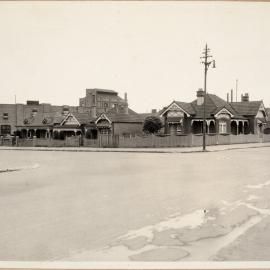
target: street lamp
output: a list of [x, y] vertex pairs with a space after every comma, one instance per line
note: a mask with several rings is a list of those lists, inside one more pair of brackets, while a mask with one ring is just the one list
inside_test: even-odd
[[206, 44], [202, 57], [199, 57], [204, 60], [200, 63], [204, 64], [204, 93], [203, 112], [203, 151], [207, 150], [206, 149], [206, 107], [205, 102], [206, 104], [206, 97], [207, 79], [207, 72], [210, 65], [211, 64], [212, 64], [212, 68], [216, 68], [216, 65], [215, 60], [210, 60], [208, 59], [213, 57], [210, 55], [209, 54], [210, 50]]

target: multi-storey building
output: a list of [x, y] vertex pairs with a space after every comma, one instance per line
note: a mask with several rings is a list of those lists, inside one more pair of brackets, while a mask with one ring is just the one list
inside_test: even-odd
[[98, 89], [94, 88], [96, 89], [86, 89], [86, 96], [82, 98], [80, 98], [79, 102], [79, 106], [83, 107], [87, 107], [91, 108], [92, 114], [94, 116], [98, 114], [106, 112], [113, 108], [117, 109], [120, 112], [124, 112], [128, 107], [127, 95], [125, 92], [125, 100], [120, 97], [119, 97], [117, 92], [113, 90]]

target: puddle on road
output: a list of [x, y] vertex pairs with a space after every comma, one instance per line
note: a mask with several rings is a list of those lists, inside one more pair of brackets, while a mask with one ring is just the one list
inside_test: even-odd
[[129, 232], [123, 236], [120, 237], [119, 240], [127, 240], [132, 239], [143, 236], [146, 237], [148, 242], [152, 241], [154, 236], [154, 232], [157, 231], [158, 232], [171, 229], [179, 229], [184, 227], [188, 227], [192, 229], [202, 225], [204, 223], [208, 220], [205, 215], [204, 210], [200, 209], [193, 212], [189, 214], [181, 216], [176, 216], [172, 217], [165, 221], [163, 221], [154, 225], [147, 226], [137, 230], [133, 230]]
[[255, 185], [248, 185], [246, 186], [250, 189], [260, 189], [266, 186], [270, 185], [270, 181], [267, 181], [267, 182]]
[[190, 254], [189, 256], [185, 258], [185, 260], [190, 261], [202, 261], [211, 260], [211, 257], [217, 254], [218, 251], [222, 248], [228, 245], [233, 242], [239, 237], [244, 234], [247, 230], [255, 225], [260, 222], [263, 218], [264, 217], [259, 216], [255, 216], [251, 218], [247, 221], [247, 222], [240, 226], [234, 229], [229, 233], [223, 236], [220, 236], [216, 238], [209, 238], [205, 239], [195, 242], [190, 243], [190, 246], [185, 246], [183, 249], [189, 252]]
[[[195, 229], [201, 229], [204, 225], [209, 226], [216, 225], [212, 222], [217, 218], [207, 214], [201, 209], [182, 216], [178, 215], [156, 224], [131, 231], [124, 235], [118, 238], [118, 244], [113, 245], [97, 250], [91, 250], [76, 254], [67, 260], [84, 260], [107, 261], [126, 261], [133, 260], [144, 261], [145, 255], [162, 254], [162, 258], [158, 257], [159, 258], [154, 257], [155, 262], [156, 260], [164, 261], [169, 260], [172, 253], [186, 254], [181, 257], [178, 256], [176, 260], [189, 261], [206, 261], [215, 260], [215, 257], [221, 249], [227, 246], [243, 235], [251, 228], [260, 222], [264, 218], [270, 215], [270, 209], [261, 209], [256, 207], [249, 203], [238, 200], [232, 203], [224, 201], [223, 202], [226, 207], [221, 208], [219, 211], [219, 215], [225, 214], [229, 216], [232, 210], [240, 206], [245, 206], [245, 207], [256, 211], [257, 213], [239, 225], [235, 227], [232, 226], [230, 231], [224, 235], [225, 234], [214, 235], [193, 240], [187, 241], [180, 244], [176, 244], [168, 246], [165, 242], [158, 245], [154, 244], [154, 233], [167, 231], [171, 229], [175, 229], [178, 230], [182, 228]], [[145, 244], [137, 248], [131, 249], [125, 243], [125, 241], [133, 241], [139, 238], [145, 238]], [[205, 223], [210, 222], [209, 225]]]
[[257, 200], [260, 198], [257, 196], [252, 194], [248, 196], [247, 201], [250, 201]]

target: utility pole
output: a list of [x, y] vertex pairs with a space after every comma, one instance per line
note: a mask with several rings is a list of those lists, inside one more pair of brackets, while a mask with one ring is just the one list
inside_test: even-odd
[[210, 65], [212, 62], [212, 67], [215, 68], [215, 60], [208, 60], [212, 58], [212, 57], [210, 54], [209, 56], [210, 50], [206, 44], [205, 48], [203, 52], [203, 56], [199, 58], [203, 59], [204, 60], [200, 63], [204, 64], [204, 93], [203, 112], [203, 151], [206, 151], [206, 103], [207, 83], [207, 72]]
[[17, 137], [17, 106], [16, 97], [16, 93], [15, 96], [15, 131]]
[[237, 101], [238, 92], [238, 79], [236, 79], [236, 103], [238, 100]]

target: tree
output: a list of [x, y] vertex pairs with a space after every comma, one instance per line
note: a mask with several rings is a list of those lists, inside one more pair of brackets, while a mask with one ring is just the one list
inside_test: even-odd
[[157, 133], [162, 127], [162, 123], [159, 117], [155, 116], [149, 116], [145, 118], [143, 127], [143, 131], [146, 133]]

